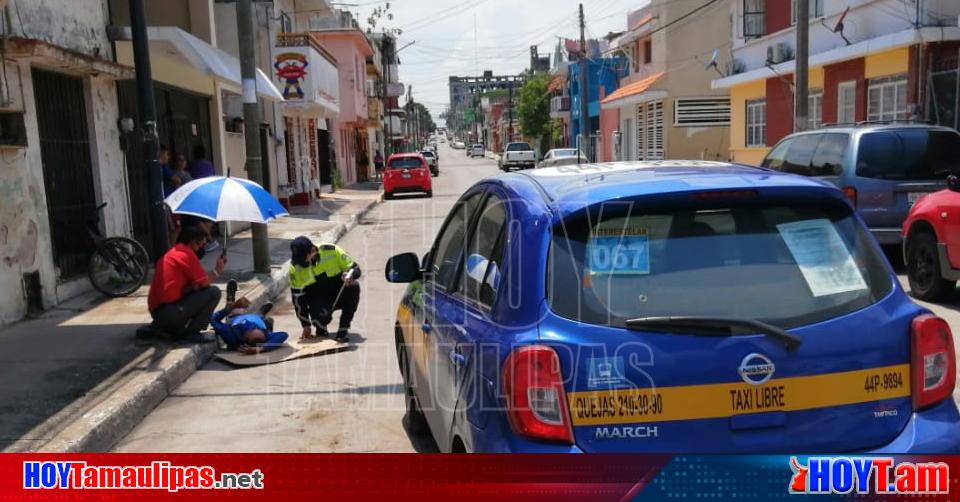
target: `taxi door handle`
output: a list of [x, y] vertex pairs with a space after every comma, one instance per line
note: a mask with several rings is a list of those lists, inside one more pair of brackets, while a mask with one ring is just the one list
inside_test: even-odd
[[460, 368], [465, 362], [465, 356], [455, 349], [450, 351], [449, 356], [451, 361], [455, 367]]

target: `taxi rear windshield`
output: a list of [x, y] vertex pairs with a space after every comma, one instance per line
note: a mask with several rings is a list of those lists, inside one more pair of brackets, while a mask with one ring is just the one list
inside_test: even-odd
[[628, 319], [665, 316], [701, 316], [760, 320], [782, 328], [806, 325], [853, 312], [873, 304], [890, 292], [892, 284], [884, 262], [872, 245], [868, 234], [846, 205], [749, 204], [654, 210], [619, 202], [600, 206], [566, 220], [554, 229], [547, 272], [548, 301], [553, 311], [561, 316], [591, 324], [624, 327]]
[[420, 160], [416, 158], [401, 158], [397, 159], [391, 160], [388, 167], [392, 169], [403, 169], [418, 168], [423, 166]]

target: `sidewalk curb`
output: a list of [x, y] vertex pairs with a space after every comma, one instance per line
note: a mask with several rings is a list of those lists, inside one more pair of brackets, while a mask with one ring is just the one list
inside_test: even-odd
[[[150, 368], [126, 382], [102, 401], [60, 430], [35, 451], [67, 453], [108, 451], [138, 425], [140, 421], [173, 392], [176, 388], [213, 357], [216, 345], [211, 343], [201, 345], [171, 349], [149, 364]], [[255, 308], [280, 294], [289, 286], [288, 270], [289, 260], [275, 269], [259, 286], [243, 293]], [[379, 198], [373, 200], [359, 212], [342, 221], [334, 228], [324, 233], [321, 239], [326, 242], [336, 242], [357, 225], [359, 220], [383, 200], [382, 191]], [[131, 367], [148, 361], [150, 357], [139, 358], [119, 373], [131, 371]]]

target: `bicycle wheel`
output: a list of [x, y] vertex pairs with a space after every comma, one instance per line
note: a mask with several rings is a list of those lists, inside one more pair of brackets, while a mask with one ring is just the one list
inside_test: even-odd
[[105, 295], [112, 297], [121, 297], [129, 295], [138, 289], [146, 280], [149, 263], [149, 257], [143, 246], [134, 240], [122, 237], [112, 237], [103, 241], [91, 255], [88, 270], [88, 276], [94, 288]]

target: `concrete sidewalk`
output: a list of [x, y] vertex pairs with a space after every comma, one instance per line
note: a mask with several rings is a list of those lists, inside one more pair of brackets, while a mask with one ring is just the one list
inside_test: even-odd
[[[146, 308], [147, 286], [127, 298], [110, 299], [91, 293], [61, 304], [38, 318], [0, 329], [0, 342], [4, 349], [0, 354], [0, 447], [7, 451], [105, 451], [126, 434], [173, 390], [213, 355], [215, 345], [178, 345], [160, 341], [137, 341], [134, 336], [136, 328], [150, 321]], [[318, 242], [335, 242], [383, 197], [378, 183], [357, 185], [328, 194], [311, 206], [293, 210], [291, 216], [271, 223], [268, 228], [272, 272], [260, 275], [253, 273], [250, 230], [242, 232], [228, 239], [228, 266], [218, 283], [221, 289], [230, 278], [240, 281], [239, 295], [246, 295], [256, 306], [287, 290], [286, 264], [289, 259], [289, 241], [303, 234]], [[211, 267], [219, 252], [204, 258], [205, 266]]]

